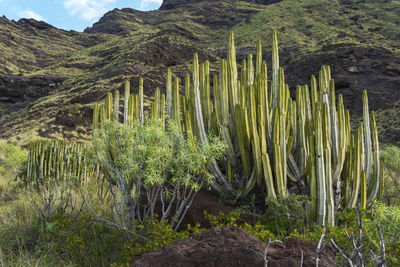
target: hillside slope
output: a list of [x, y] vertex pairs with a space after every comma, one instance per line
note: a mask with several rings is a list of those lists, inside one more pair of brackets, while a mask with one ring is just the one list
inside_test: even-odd
[[400, 1], [344, 0], [322, 1], [310, 0], [257, 1], [165, 0], [160, 10], [143, 12], [128, 8], [112, 10], [91, 27], [81, 33], [64, 31], [34, 20], [10, 21], [4, 18], [0, 19], [0, 50], [8, 56], [0, 58], [0, 137], [24, 142], [33, 136], [84, 139], [90, 132], [91, 107], [93, 103], [102, 99], [106, 92], [120, 88], [123, 81], [129, 79], [136, 89], [139, 77], [145, 78], [145, 94], [151, 97], [156, 86], [164, 87], [164, 72], [170, 66], [175, 74], [182, 77], [188, 69], [194, 52], [199, 52], [201, 62], [209, 59], [213, 65], [226, 54], [225, 48], [229, 31], [234, 31], [238, 48], [238, 60], [245, 58], [249, 52], [255, 54], [256, 39], [262, 39], [265, 47], [264, 58], [270, 63], [270, 30], [272, 26], [278, 30], [281, 58], [281, 65], [285, 68], [287, 81], [292, 88], [297, 84], [308, 83], [310, 76], [317, 73], [322, 64], [331, 64], [338, 91], [345, 96], [345, 106], [360, 115], [361, 91], [366, 88], [369, 92], [371, 110], [382, 110], [378, 116], [384, 141], [393, 143], [400, 140], [400, 120], [387, 121], [387, 116], [396, 117], [400, 95]]

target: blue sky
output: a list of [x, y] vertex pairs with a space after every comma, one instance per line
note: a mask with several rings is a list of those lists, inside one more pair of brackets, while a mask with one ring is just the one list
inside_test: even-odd
[[127, 7], [142, 10], [151, 10], [158, 9], [162, 2], [162, 0], [0, 0], [0, 16], [4, 15], [9, 19], [17, 20], [21, 18], [33, 18], [38, 20], [42, 20], [58, 28], [69, 30], [83, 31], [86, 27], [90, 26], [100, 18], [106, 12], [115, 8], [122, 8]]

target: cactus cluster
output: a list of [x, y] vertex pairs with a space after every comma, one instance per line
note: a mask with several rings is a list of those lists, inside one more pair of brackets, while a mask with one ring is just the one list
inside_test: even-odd
[[[363, 94], [363, 121], [353, 134], [351, 128], [349, 111], [344, 108], [342, 95], [340, 93], [336, 101], [335, 86], [329, 66], [322, 66], [317, 79], [311, 76], [310, 87], [306, 85], [297, 86], [294, 100], [290, 95], [289, 87], [285, 82], [284, 70], [279, 65], [277, 33], [272, 30], [272, 80], [268, 79], [266, 62], [263, 61], [261, 40], [257, 45], [257, 54], [254, 65], [252, 54], [242, 61], [239, 74], [237, 66], [233, 32], [230, 34], [227, 57], [219, 63], [219, 72], [211, 77], [209, 61], [199, 64], [197, 54], [194, 55], [192, 76], [186, 74], [184, 85], [184, 95], [180, 95], [180, 81], [177, 76], [173, 82], [171, 70], [167, 71], [166, 97], [157, 87], [151, 109], [151, 116], [162, 120], [169, 119], [178, 122], [186, 134], [195, 136], [202, 142], [206, 142], [209, 135], [221, 135], [228, 147], [223, 162], [211, 161], [209, 170], [215, 179], [211, 186], [221, 194], [229, 195], [235, 199], [243, 198], [255, 187], [265, 192], [267, 197], [274, 198], [292, 193], [310, 194], [312, 205], [312, 217], [321, 225], [327, 223], [333, 226], [335, 214], [340, 207], [354, 208], [357, 204], [364, 209], [373, 202], [382, 188], [381, 168], [379, 160], [379, 146], [374, 112], [369, 113], [366, 90]], [[138, 95], [130, 95], [128, 81], [125, 88], [124, 111], [124, 122], [137, 119], [143, 122], [143, 80], [141, 80]], [[105, 105], [95, 106], [94, 119], [94, 128], [104, 119], [118, 119], [119, 110], [119, 91], [114, 95], [114, 108], [111, 93], [107, 95]]]
[[24, 181], [27, 186], [32, 186], [37, 188], [52, 187], [56, 184], [66, 182], [72, 185], [84, 184], [90, 176], [94, 176], [95, 168], [89, 168], [87, 156], [82, 146], [78, 144], [69, 144], [59, 141], [41, 141], [33, 144], [29, 152], [26, 174]]

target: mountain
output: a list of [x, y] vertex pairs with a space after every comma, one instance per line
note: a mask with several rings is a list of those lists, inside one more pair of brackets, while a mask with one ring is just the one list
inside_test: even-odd
[[308, 83], [312, 74], [316, 75], [322, 64], [330, 64], [337, 91], [344, 95], [346, 108], [350, 109], [354, 115], [352, 119], [357, 121], [361, 112], [361, 92], [368, 89], [370, 109], [378, 111], [378, 122], [382, 142], [394, 143], [400, 140], [400, 1], [376, 0], [246, 0], [165, 0], [159, 10], [144, 12], [128, 8], [112, 10], [83, 32], [65, 31], [32, 19], [27, 20], [11, 21], [4, 17], [0, 19], [0, 138], [17, 141], [23, 143], [37, 136], [54, 138], [85, 139], [90, 133], [90, 125], [93, 103], [101, 101], [106, 93], [120, 88], [126, 79], [130, 80], [136, 94], [140, 76], [144, 78], [146, 99], [152, 97], [155, 87], [164, 88], [164, 74], [168, 66], [181, 78], [189, 69], [194, 51], [199, 53], [200, 61], [209, 60], [214, 70], [219, 59], [225, 56], [229, 31], [234, 31], [236, 40], [238, 60], [244, 59], [249, 52], [255, 54], [256, 40], [261, 39], [264, 45], [263, 57], [270, 63], [270, 33], [272, 27], [277, 28], [281, 60], [289, 85], [293, 88], [298, 84]]

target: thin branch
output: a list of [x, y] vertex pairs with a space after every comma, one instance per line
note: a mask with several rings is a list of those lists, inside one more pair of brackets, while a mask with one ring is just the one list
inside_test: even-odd
[[370, 251], [372, 255], [372, 256], [377, 264], [378, 267], [384, 267], [386, 266], [385, 251], [385, 246], [383, 237], [382, 230], [380, 225], [377, 225], [378, 233], [379, 231], [380, 241], [380, 250], [379, 259], [377, 256], [372, 250], [372, 248]]
[[324, 247], [323, 244], [323, 239], [325, 238], [326, 234], [326, 227], [324, 227], [324, 228], [319, 241], [317, 247], [315, 251], [316, 255], [316, 259], [315, 261], [316, 267], [320, 266], [319, 265], [319, 263], [321, 256], [322, 251]]
[[95, 217], [95, 219], [90, 221], [89, 224], [91, 224], [95, 222], [103, 222], [110, 226], [114, 227], [120, 230], [122, 230], [132, 235], [138, 236], [139, 237], [143, 239], [143, 240], [147, 240], [147, 238], [139, 234], [133, 232], [125, 228], [124, 228], [117, 224], [113, 222], [103, 219], [99, 219], [97, 215], [94, 211], [86, 201], [86, 199], [85, 198], [85, 203], [89, 210]]
[[344, 253], [341, 248], [337, 245], [333, 239], [330, 239], [332, 244], [334, 245], [334, 246], [341, 254], [348, 262], [350, 267], [353, 267], [353, 263], [351, 259], [352, 258], [350, 258], [346, 255]]
[[378, 230], [380, 238], [380, 250], [381, 248], [380, 262], [378, 263], [380, 266], [384, 266], [385, 264], [385, 246], [383, 237], [382, 230], [380, 225], [377, 225]]
[[302, 249], [301, 251], [301, 258], [300, 267], [303, 267], [304, 253]]
[[110, 226], [114, 227], [118, 229], [126, 232], [132, 235], [138, 236], [139, 237], [143, 239], [143, 240], [147, 240], [147, 238], [139, 234], [133, 232], [129, 230], [124, 228], [113, 222], [103, 219], [93, 219], [95, 220], [91, 220], [90, 223], [99, 222], [103, 222]]
[[355, 247], [357, 256], [356, 258], [356, 262], [357, 266], [360, 265], [363, 267], [364, 265], [364, 258], [360, 250], [363, 245], [362, 244], [362, 234], [363, 230], [362, 219], [363, 214], [360, 214], [357, 208], [355, 208], [356, 215], [357, 219], [358, 229], [358, 235], [357, 246], [354, 245], [354, 238], [353, 241], [353, 246]]
[[265, 267], [268, 267], [268, 262], [269, 260], [267, 259], [267, 255], [269, 248], [272, 244], [279, 243], [283, 245], [282, 241], [278, 240], [274, 240], [276, 241], [269, 241], [264, 251], [264, 257], [263, 255], [264, 259]]

